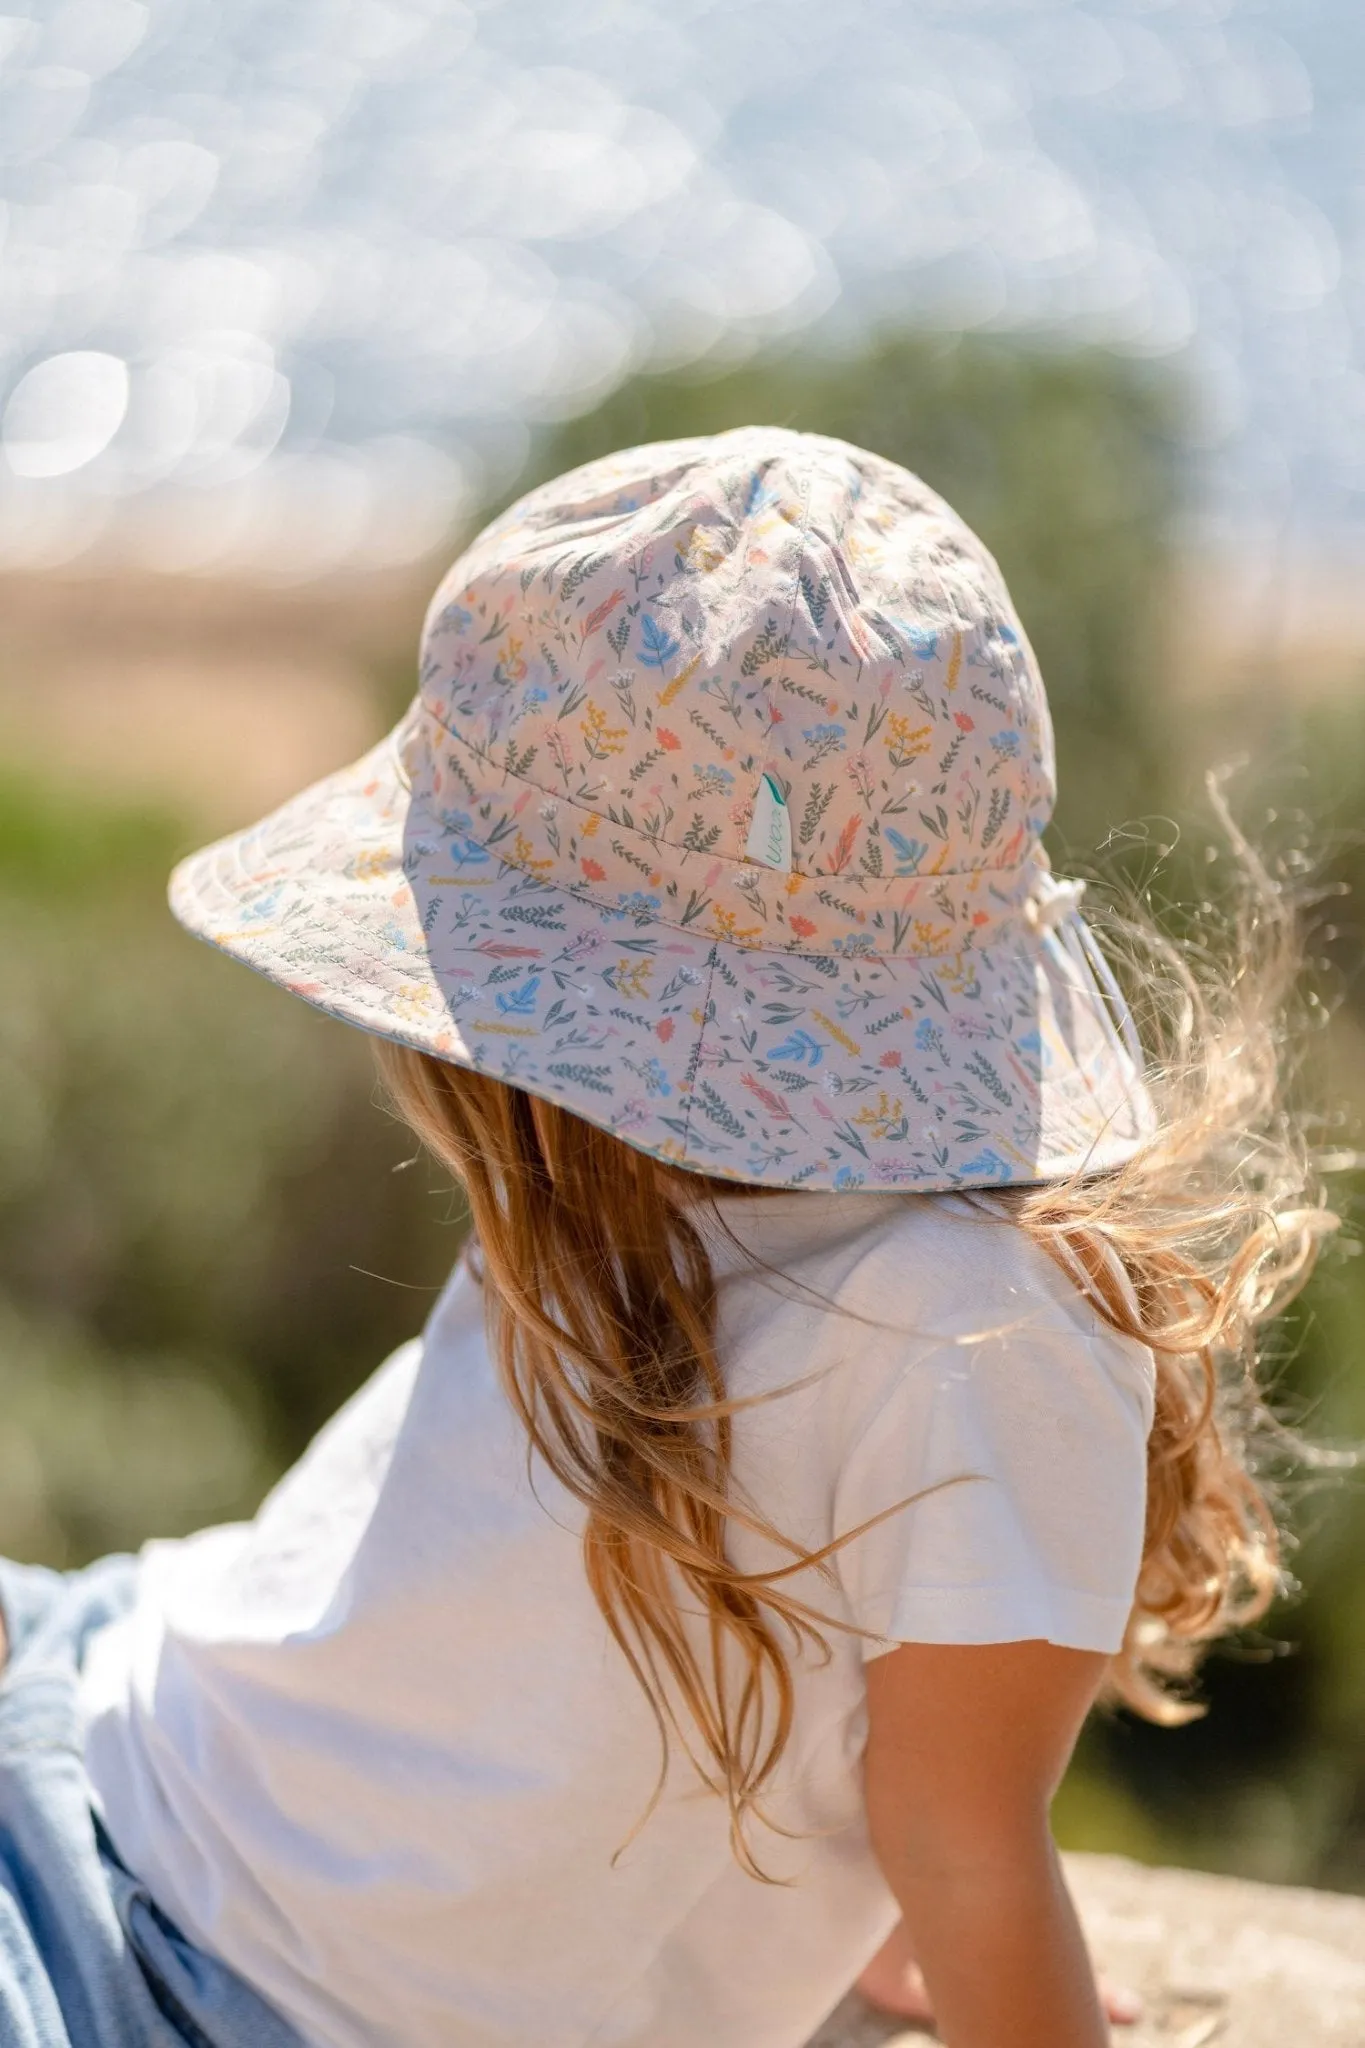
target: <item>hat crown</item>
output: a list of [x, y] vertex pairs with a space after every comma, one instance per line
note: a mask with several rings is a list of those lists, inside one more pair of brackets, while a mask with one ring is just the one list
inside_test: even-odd
[[414, 789], [474, 867], [495, 857], [601, 903], [763, 947], [937, 953], [981, 945], [1025, 905], [1046, 862], [1038, 843], [1054, 801], [1052, 737], [1042, 680], [993, 558], [945, 502], [903, 468], [828, 437], [761, 428], [640, 448], [583, 467], [526, 495], [480, 534], [443, 581], [426, 616], [418, 697], [404, 749]]
[[630, 450], [531, 492], [478, 536], [441, 585], [426, 619], [419, 692], [394, 734], [254, 827], [180, 864], [171, 899], [188, 926], [335, 1015], [554, 1102], [669, 1164], [770, 1186], [931, 1189], [1044, 1179], [1128, 1159], [1156, 1126], [1132, 1018], [1077, 905], [1080, 885], [1053, 880], [1039, 840], [1053, 796], [1051, 734], [1042, 682], [993, 560], [942, 500], [902, 469], [838, 441], [765, 428]]

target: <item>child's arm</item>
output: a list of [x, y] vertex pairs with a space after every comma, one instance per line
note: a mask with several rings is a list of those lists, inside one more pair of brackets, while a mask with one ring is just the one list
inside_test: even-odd
[[865, 1765], [866, 1798], [872, 1846], [899, 1904], [948, 2048], [1103, 2048], [1109, 2039], [1090, 1963], [1049, 1830], [1049, 1806], [1110, 1660], [1104, 1655], [1032, 1641], [987, 1645], [903, 1644], [867, 1666], [869, 1729]]

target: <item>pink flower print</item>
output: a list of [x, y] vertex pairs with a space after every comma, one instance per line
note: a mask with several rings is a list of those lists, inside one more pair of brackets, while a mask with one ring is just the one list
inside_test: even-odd
[[859, 796], [863, 802], [870, 804], [874, 788], [871, 767], [865, 754], [859, 753], [849, 762], [849, 771]]
[[801, 939], [807, 939], [814, 935], [817, 929], [816, 924], [803, 916], [793, 915], [788, 921], [790, 929]]
[[753, 1074], [745, 1074], [741, 1079], [741, 1085], [751, 1092], [769, 1113], [786, 1121], [792, 1120], [792, 1112], [786, 1100], [762, 1085]]
[[898, 1066], [901, 1062], [902, 1056], [900, 1050], [892, 1049], [882, 1053], [878, 1064], [884, 1068], [890, 1068]]
[[842, 829], [830, 858], [829, 867], [831, 873], [839, 873], [847, 866], [861, 822], [856, 814], [849, 817]]
[[964, 712], [959, 711], [954, 714], [954, 721], [961, 732], [966, 733], [974, 730], [975, 723], [973, 718]]
[[674, 1020], [670, 1017], [665, 1016], [658, 1021], [655, 1028], [657, 1037], [666, 1044], [674, 1034]]
[[594, 860], [588, 857], [581, 857], [580, 862], [580, 867], [587, 878], [595, 882], [605, 879], [605, 869]]
[[585, 639], [602, 625], [618, 605], [625, 601], [625, 592], [619, 588], [592, 610], [584, 622], [583, 633]]
[[682, 745], [680, 738], [669, 729], [660, 727], [656, 729], [656, 734], [659, 744], [666, 749], [671, 751], [680, 749]]

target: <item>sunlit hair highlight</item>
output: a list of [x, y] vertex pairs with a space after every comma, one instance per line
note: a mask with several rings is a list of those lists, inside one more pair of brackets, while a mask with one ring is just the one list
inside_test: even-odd
[[[665, 1762], [675, 1739], [728, 1807], [735, 1856], [760, 1878], [749, 1833], [792, 1731], [794, 1656], [826, 1652], [831, 1618], [799, 1598], [789, 1583], [813, 1568], [829, 1579], [831, 1554], [858, 1531], [810, 1553], [771, 1526], [730, 1488], [734, 1404], [716, 1350], [717, 1286], [700, 1221], [729, 1235], [709, 1197], [769, 1193], [672, 1167], [534, 1094], [388, 1041], [375, 1041], [380, 1071], [397, 1111], [466, 1190], [474, 1271], [485, 1287], [495, 1361], [529, 1446], [584, 1508], [585, 1573], [609, 1628], [654, 1710]], [[1098, 906], [1092, 920], [1132, 1001], [1159, 1115], [1157, 1135], [1121, 1169], [978, 1197], [987, 1212], [1006, 1215], [1067, 1272], [1106, 1325], [1150, 1347], [1157, 1365], [1145, 1545], [1132, 1615], [1107, 1691], [1147, 1719], [1172, 1724], [1201, 1713], [1188, 1684], [1210, 1643], [1262, 1616], [1285, 1582], [1273, 1470], [1290, 1439], [1268, 1409], [1260, 1372], [1263, 1329], [1303, 1283], [1336, 1217], [1325, 1204], [1316, 1159], [1284, 1097], [1286, 1027], [1302, 962], [1301, 906], [1238, 832], [1215, 785], [1211, 793], [1233, 851], [1237, 885], [1223, 918], [1175, 943], [1134, 900]], [[727, 1530], [739, 1523], [777, 1545], [791, 1562], [763, 1575], [738, 1572], [728, 1555]]]

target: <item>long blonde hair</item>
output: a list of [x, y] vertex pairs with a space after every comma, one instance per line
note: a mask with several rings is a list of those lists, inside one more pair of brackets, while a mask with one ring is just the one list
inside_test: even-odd
[[[534, 1450], [584, 1508], [585, 1572], [606, 1621], [656, 1714], [665, 1762], [674, 1736], [728, 1807], [736, 1856], [759, 1877], [746, 1832], [792, 1731], [791, 1656], [804, 1644], [827, 1650], [822, 1616], [787, 1587], [801, 1570], [825, 1569], [834, 1548], [808, 1553], [729, 1495], [733, 1404], [716, 1351], [716, 1287], [695, 1204], [738, 1185], [666, 1165], [544, 1098], [388, 1041], [375, 1041], [380, 1071], [399, 1114], [464, 1186], [502, 1381]], [[1169, 1725], [1198, 1714], [1187, 1685], [1210, 1642], [1262, 1615], [1282, 1586], [1280, 1521], [1265, 1452], [1285, 1439], [1267, 1407], [1260, 1380], [1261, 1331], [1303, 1282], [1335, 1217], [1323, 1201], [1315, 1160], [1282, 1096], [1285, 1019], [1297, 984], [1302, 942], [1298, 904], [1238, 833], [1214, 789], [1241, 878], [1220, 946], [1165, 938], [1135, 903], [1100, 913], [1101, 935], [1131, 993], [1160, 1114], [1158, 1135], [1122, 1168], [990, 1197], [1068, 1272], [1107, 1325], [1151, 1348], [1157, 1365], [1145, 1545], [1130, 1623], [1107, 1690], [1144, 1717]], [[738, 1521], [781, 1547], [791, 1562], [768, 1574], [741, 1574], [727, 1555], [727, 1528]], [[704, 1651], [682, 1621], [687, 1606], [710, 1621]]]

